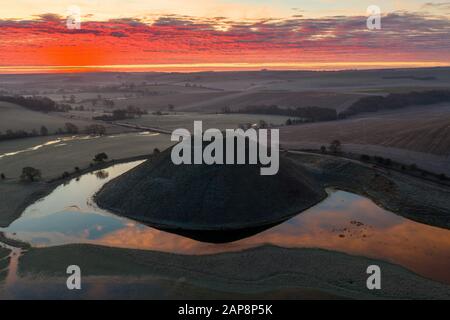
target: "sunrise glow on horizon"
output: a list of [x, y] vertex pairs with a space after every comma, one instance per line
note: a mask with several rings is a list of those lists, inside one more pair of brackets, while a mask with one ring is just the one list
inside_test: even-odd
[[[450, 66], [450, 5], [443, 3], [432, 3], [414, 0], [404, 4], [384, 0], [378, 1], [382, 11], [382, 30], [368, 30], [366, 26], [366, 8], [372, 2], [364, 1], [342, 3], [337, 1], [258, 1], [200, 0], [164, 2], [160, 1], [128, 1], [124, 4], [115, 0], [43, 1], [20, 0], [6, 6], [0, 14], [0, 73], [42, 73], [122, 71], [141, 72], [145, 71], [178, 72], [275, 69], [284, 70], [325, 70], [434, 67]], [[71, 5], [77, 5], [81, 11], [81, 29], [67, 29], [67, 8]]]
[[169, 64], [147, 65], [110, 65], [86, 66], [0, 66], [0, 74], [28, 74], [51, 73], [81, 73], [104, 72], [181, 72], [188, 73], [192, 72], [225, 71], [272, 71], [276, 70], [295, 71], [328, 71], [351, 70], [385, 69], [418, 68], [445, 67], [450, 67], [450, 63], [442, 62], [435, 62], [411, 61], [409, 62], [354, 62], [310, 63], [258, 63], [200, 64]]

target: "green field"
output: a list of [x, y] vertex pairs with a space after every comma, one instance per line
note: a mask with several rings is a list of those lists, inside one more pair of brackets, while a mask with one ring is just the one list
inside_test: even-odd
[[145, 126], [161, 128], [172, 131], [178, 128], [184, 128], [192, 131], [194, 121], [203, 121], [203, 128], [215, 128], [223, 130], [226, 129], [234, 129], [238, 128], [240, 124], [258, 124], [261, 119], [268, 124], [272, 124], [275, 126], [284, 125], [289, 117], [273, 115], [235, 114], [212, 114], [190, 113], [174, 113], [176, 114], [160, 115], [146, 115], [140, 118], [125, 121], [127, 122]]
[[[94, 156], [101, 152], [106, 152], [110, 159], [115, 159], [126, 158], [146, 154], [151, 154], [156, 147], [162, 150], [171, 145], [170, 136], [166, 135], [160, 135], [136, 133], [131, 133], [97, 137], [92, 137], [88, 138], [81, 136], [81, 139], [55, 142], [55, 137], [49, 137], [45, 138], [41, 137], [7, 141], [0, 144], [0, 172], [4, 173], [8, 179], [19, 179], [23, 167], [31, 166], [41, 170], [44, 179], [53, 178], [59, 176], [65, 171], [73, 171], [76, 166], [83, 168], [87, 167], [91, 163]], [[6, 153], [13, 153], [19, 152], [11, 155], [6, 155]]]

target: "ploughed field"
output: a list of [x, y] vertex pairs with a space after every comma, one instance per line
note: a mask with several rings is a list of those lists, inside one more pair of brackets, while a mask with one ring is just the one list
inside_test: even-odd
[[292, 147], [297, 144], [313, 142], [327, 144], [334, 139], [338, 139], [346, 144], [375, 145], [402, 149], [444, 156], [450, 156], [450, 104], [438, 104], [438, 105], [414, 107], [388, 112], [368, 113], [345, 120], [331, 122], [307, 124], [282, 128], [280, 134], [282, 143]]

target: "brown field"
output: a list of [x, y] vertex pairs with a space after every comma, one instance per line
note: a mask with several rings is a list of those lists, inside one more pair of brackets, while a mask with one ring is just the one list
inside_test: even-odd
[[233, 110], [243, 109], [248, 106], [255, 105], [276, 105], [284, 107], [302, 107], [315, 106], [331, 108], [339, 110], [343, 110], [363, 95], [350, 93], [318, 92], [314, 91], [310, 92], [301, 92], [281, 90], [277, 91], [269, 90], [260, 91], [256, 90], [245, 91], [226, 95], [203, 102], [187, 104], [184, 108], [185, 110], [206, 111], [219, 111], [225, 107], [229, 107]]
[[140, 125], [165, 129], [171, 131], [180, 128], [184, 128], [192, 130], [194, 121], [203, 121], [203, 129], [212, 128], [216, 128], [221, 130], [238, 128], [240, 124], [258, 124], [260, 120], [264, 121], [275, 126], [284, 125], [289, 117], [272, 115], [234, 114], [208, 114], [193, 112], [174, 113], [163, 115], [145, 115], [140, 118], [124, 121], [126, 122]]
[[[139, 93], [97, 92], [86, 92], [72, 93], [76, 98], [76, 106], [83, 106], [88, 109], [103, 110], [111, 110], [100, 103], [94, 106], [91, 101], [100, 94], [102, 98], [114, 101], [114, 108], [125, 108], [131, 105], [149, 111], [167, 111], [169, 105], [173, 105], [176, 111], [191, 111], [212, 113], [221, 111], [226, 107], [236, 110], [253, 105], [277, 105], [285, 107], [300, 107], [315, 106], [332, 108], [341, 111], [366, 93], [348, 92], [350, 93], [331, 92], [276, 90], [260, 90], [256, 88], [242, 91], [228, 91], [197, 88], [186, 88], [180, 85], [159, 85], [157, 86], [144, 86], [139, 89], [150, 91], [145, 95]], [[48, 96], [58, 102], [63, 102], [62, 94], [49, 94]], [[63, 94], [68, 98], [71, 94]]]
[[282, 144], [293, 145], [297, 142], [305, 142], [328, 143], [337, 138], [343, 143], [367, 145], [376, 145], [396, 148], [444, 156], [450, 155], [450, 105], [436, 105], [430, 106], [409, 108], [393, 112], [367, 114], [350, 119], [332, 122], [317, 123], [286, 127], [281, 129]]
[[[56, 113], [46, 114], [29, 110], [17, 105], [5, 102], [0, 102], [0, 132], [4, 133], [8, 130], [24, 130], [30, 133], [33, 129], [39, 132], [42, 125], [48, 128], [50, 134], [52, 134], [60, 128], [65, 130], [65, 123], [69, 122], [75, 124], [81, 131], [85, 127], [94, 123], [100, 124], [100, 123], [92, 120], [92, 116], [86, 117], [80, 117], [75, 113]], [[124, 132], [123, 128], [102, 124], [106, 126], [109, 133]]]

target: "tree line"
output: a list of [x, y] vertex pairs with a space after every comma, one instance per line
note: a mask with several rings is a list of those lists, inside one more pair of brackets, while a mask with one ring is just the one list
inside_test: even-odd
[[19, 105], [30, 110], [35, 111], [47, 113], [52, 112], [67, 112], [71, 110], [70, 105], [62, 104], [58, 104], [54, 101], [48, 97], [32, 96], [28, 97], [20, 96], [10, 96], [0, 95], [0, 101], [8, 102]]
[[256, 114], [279, 115], [293, 117], [298, 119], [291, 120], [289, 124], [309, 122], [328, 121], [337, 120], [338, 116], [337, 112], [333, 109], [314, 106], [304, 107], [295, 107], [283, 108], [276, 105], [252, 105], [244, 108], [233, 111], [228, 107], [223, 108], [222, 111], [224, 113], [235, 113]]
[[[67, 134], [76, 134], [83, 133], [91, 135], [106, 135], [106, 129], [104, 125], [94, 124], [85, 126], [81, 131], [78, 126], [69, 122], [65, 124], [64, 128], [59, 128], [52, 134], [56, 135]], [[24, 138], [42, 136], [47, 136], [51, 134], [49, 130], [46, 126], [41, 126], [40, 131], [34, 129], [30, 131], [20, 130], [12, 131], [14, 130], [6, 130], [5, 133], [0, 132], [0, 141], [10, 140]]]
[[222, 113], [239, 113], [256, 114], [279, 115], [292, 117], [295, 119], [288, 119], [285, 125], [299, 124], [309, 122], [330, 121], [347, 118], [347, 117], [367, 112], [373, 112], [398, 109], [416, 105], [420, 106], [446, 102], [450, 102], [450, 90], [437, 90], [417, 91], [406, 93], [392, 93], [385, 96], [372, 96], [360, 98], [345, 110], [339, 113], [334, 109], [314, 106], [306, 107], [281, 107], [277, 105], [253, 105], [237, 110], [233, 110], [227, 106], [221, 109]]
[[339, 118], [345, 118], [354, 115], [367, 112], [374, 112], [386, 110], [390, 110], [403, 108], [415, 105], [428, 105], [450, 101], [450, 90], [430, 90], [426, 91], [405, 93], [393, 93], [386, 96], [373, 96], [361, 98], [350, 106], [349, 108], [339, 114]]
[[138, 107], [130, 106], [129, 106], [125, 109], [116, 109], [112, 111], [112, 114], [106, 114], [101, 116], [93, 117], [93, 120], [110, 121], [117, 121], [121, 120], [132, 119], [136, 117], [140, 117], [145, 114], [147, 114], [147, 111], [143, 110]]

